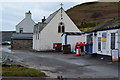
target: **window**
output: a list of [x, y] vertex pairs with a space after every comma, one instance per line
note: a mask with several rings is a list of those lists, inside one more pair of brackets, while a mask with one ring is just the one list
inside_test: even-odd
[[61, 25], [63, 25], [62, 21], [60, 24]]
[[101, 51], [101, 37], [98, 37], [98, 51]]
[[37, 39], [37, 32], [36, 34], [36, 41]]
[[102, 50], [106, 50], [106, 46], [107, 38], [107, 33], [106, 32], [102, 32], [102, 41], [101, 39], [102, 43]]
[[23, 33], [23, 28], [19, 28], [19, 33]]
[[115, 33], [111, 33], [111, 49], [115, 49]]
[[62, 32], [66, 32], [64, 30], [64, 26], [62, 26]]
[[60, 22], [58, 26], [58, 33], [62, 33], [65, 32], [65, 26], [63, 22]]
[[58, 26], [58, 33], [62, 32], [61, 31], [61, 26]]
[[38, 34], [38, 41], [39, 39], [39, 32]]

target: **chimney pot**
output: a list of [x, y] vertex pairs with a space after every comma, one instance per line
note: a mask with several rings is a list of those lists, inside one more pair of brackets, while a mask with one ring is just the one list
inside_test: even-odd
[[42, 22], [43, 24], [46, 19], [45, 18], [45, 15], [43, 19], [42, 18]]

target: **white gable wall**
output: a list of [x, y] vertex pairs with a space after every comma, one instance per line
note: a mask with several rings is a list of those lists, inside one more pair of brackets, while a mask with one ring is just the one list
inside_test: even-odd
[[[64, 15], [63, 16], [63, 20], [62, 20], [65, 24], [65, 32], [81, 32], [73, 22], [69, 17], [64, 11], [65, 10], [62, 11]], [[59, 12], [59, 18], [60, 16], [60, 10]]]
[[26, 17], [17, 25], [16, 26], [16, 32], [19, 33], [19, 29], [22, 28], [23, 28], [23, 33], [33, 33], [33, 30], [35, 23], [31, 18], [31, 14], [26, 14]]
[[[61, 37], [62, 33], [58, 33], [58, 24], [61, 22], [63, 22], [65, 25], [65, 32], [80, 32], [78, 28], [76, 26], [70, 19], [64, 11], [65, 10], [62, 10], [63, 14], [63, 19], [61, 20], [61, 10], [58, 11], [58, 12], [54, 17], [45, 27], [40, 33], [40, 35], [39, 44], [36, 45], [39, 45], [39, 48], [35, 49], [39, 51], [46, 50], [53, 50], [53, 43], [62, 43], [62, 38]], [[36, 42], [33, 42], [33, 44], [34, 46]]]

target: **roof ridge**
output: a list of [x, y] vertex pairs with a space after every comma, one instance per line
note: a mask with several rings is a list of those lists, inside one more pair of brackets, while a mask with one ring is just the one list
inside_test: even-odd
[[[48, 18], [45, 20], [46, 23], [49, 23], [61, 8], [57, 10], [48, 16]], [[54, 15], [52, 16], [52, 15]], [[50, 18], [51, 17], [51, 18]], [[49, 20], [48, 19], [49, 19]], [[48, 20], [48, 21], [47, 20]]]
[[[88, 31], [85, 32], [90, 32], [97, 31], [105, 29], [109, 29], [108, 25], [109, 26], [111, 27], [109, 28], [114, 28], [113, 27], [117, 28], [117, 25], [116, 27], [117, 23], [115, 26], [115, 22], [116, 23], [120, 21], [119, 19], [117, 20], [112, 20], [105, 22], [102, 23], [92, 29]], [[111, 26], [112, 24], [112, 27]]]

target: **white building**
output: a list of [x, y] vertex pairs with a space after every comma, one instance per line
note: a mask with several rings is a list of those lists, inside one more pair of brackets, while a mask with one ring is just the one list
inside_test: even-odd
[[85, 42], [86, 44], [86, 35], [82, 34], [84, 33], [76, 32], [66, 32], [62, 34], [62, 45], [70, 44], [71, 46], [71, 51], [73, 52], [75, 49], [76, 43], [79, 42]]
[[32, 48], [32, 43], [33, 35], [33, 31], [35, 23], [32, 19], [31, 16], [31, 12], [30, 11], [26, 13], [25, 12], [25, 17], [20, 23], [16, 25], [16, 33], [13, 34], [11, 38], [11, 49], [20, 49], [31, 50]]
[[16, 25], [16, 33], [33, 33], [33, 30], [35, 23], [32, 19], [31, 16], [32, 13], [30, 11], [26, 13], [25, 12], [25, 17], [20, 23]]
[[61, 36], [63, 32], [81, 32], [69, 17], [65, 12], [63, 8], [60, 8], [60, 9], [56, 11], [47, 18], [44, 22], [45, 23], [39, 23], [34, 26], [33, 42], [33, 49], [39, 51], [49, 50], [53, 50], [53, 43], [62, 43], [62, 40]]
[[111, 51], [115, 49], [118, 49], [119, 51], [119, 55], [120, 53], [120, 20], [118, 19], [116, 20], [114, 20], [106, 22], [102, 24], [91, 30], [89, 34], [88, 35], [90, 34], [91, 38], [91, 40], [87, 41], [87, 42], [91, 41], [93, 44], [92, 48], [90, 49], [92, 49], [92, 53], [97, 53], [98, 54], [111, 56]]
[[112, 29], [112, 30], [98, 31], [97, 34], [97, 38], [95, 42], [93, 43], [97, 42], [95, 43], [98, 45], [93, 47], [94, 51], [94, 53], [97, 52], [98, 54], [107, 55], [111, 56], [111, 51], [114, 49], [120, 49], [118, 45], [118, 41], [119, 43], [118, 38], [119, 40], [118, 35], [118, 29]]

